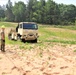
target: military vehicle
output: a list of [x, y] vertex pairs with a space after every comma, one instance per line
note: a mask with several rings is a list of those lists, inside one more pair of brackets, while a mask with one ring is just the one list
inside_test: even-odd
[[8, 36], [9, 39], [12, 40], [17, 40], [28, 41], [29, 40], [30, 41], [37, 42], [38, 36], [38, 25], [36, 23], [32, 22], [20, 22], [20, 24], [19, 22], [16, 28], [17, 29], [14, 29], [12, 28], [9, 33]]

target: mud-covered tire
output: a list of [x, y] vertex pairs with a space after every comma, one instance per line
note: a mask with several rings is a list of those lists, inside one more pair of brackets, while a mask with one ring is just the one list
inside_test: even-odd
[[36, 39], [32, 42], [37, 43], [37, 39]]
[[17, 40], [20, 41], [21, 39], [21, 38], [18, 34], [17, 36]]
[[20, 40], [25, 43], [25, 40], [23, 39]]
[[11, 34], [8, 34], [8, 39], [11, 40], [12, 40], [12, 38]]

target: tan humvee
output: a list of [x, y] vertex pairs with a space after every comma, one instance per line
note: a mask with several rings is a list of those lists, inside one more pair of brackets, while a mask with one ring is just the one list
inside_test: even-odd
[[37, 42], [38, 34], [38, 25], [36, 23], [32, 22], [23, 22], [19, 23], [17, 27], [15, 28], [17, 29], [11, 29], [8, 35], [8, 38], [11, 39], [17, 40], [20, 39], [23, 41], [27, 41], [28, 40], [32, 41]]

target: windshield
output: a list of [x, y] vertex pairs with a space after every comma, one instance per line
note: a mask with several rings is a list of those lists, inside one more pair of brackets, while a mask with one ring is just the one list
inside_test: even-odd
[[30, 24], [24, 23], [23, 25], [23, 29], [38, 29], [38, 26], [35, 24]]

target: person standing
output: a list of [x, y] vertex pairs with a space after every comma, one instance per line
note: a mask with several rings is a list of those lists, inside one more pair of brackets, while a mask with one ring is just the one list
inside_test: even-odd
[[5, 26], [3, 26], [5, 25], [1, 26], [1, 51], [4, 52], [5, 52]]

